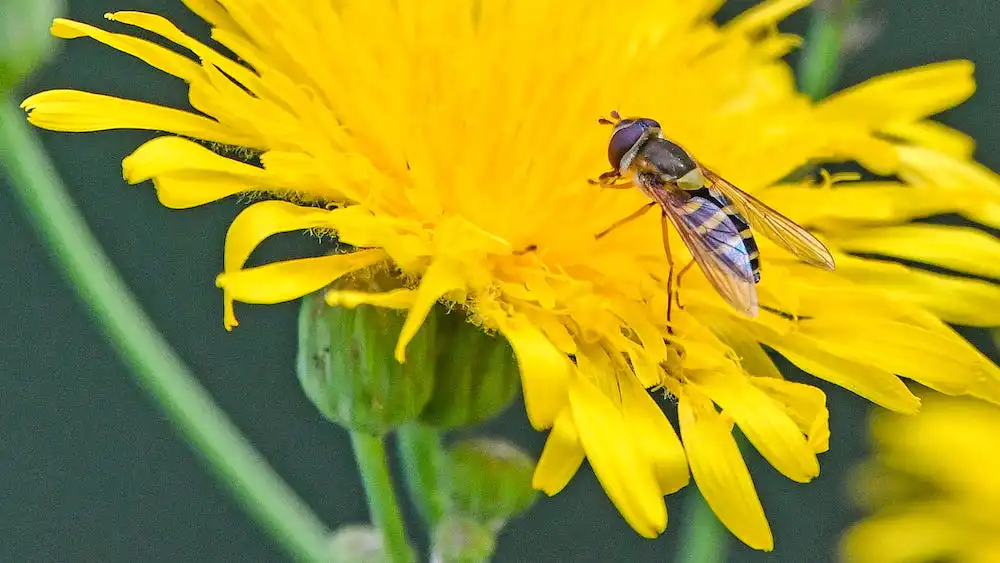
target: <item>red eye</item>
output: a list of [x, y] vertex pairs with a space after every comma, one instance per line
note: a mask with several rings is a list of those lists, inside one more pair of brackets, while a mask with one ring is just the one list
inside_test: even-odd
[[618, 129], [612, 136], [608, 148], [608, 156], [609, 162], [615, 170], [619, 170], [623, 156], [635, 145], [644, 131], [648, 128], [647, 124], [640, 121], [634, 121], [627, 124], [623, 123], [619, 124]]

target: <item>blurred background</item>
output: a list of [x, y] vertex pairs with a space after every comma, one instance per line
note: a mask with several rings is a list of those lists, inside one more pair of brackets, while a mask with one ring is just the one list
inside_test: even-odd
[[[286, 561], [286, 555], [229, 497], [133, 380], [54, 265], [8, 187], [0, 177], [0, 236], [4, 251], [0, 293], [2, 379], [0, 385], [0, 559], [4, 561]], [[38, 131], [96, 236], [159, 328], [231, 417], [284, 477], [330, 526], [367, 521], [365, 499], [345, 430], [326, 422], [302, 394], [294, 373], [296, 304], [239, 308], [241, 327], [229, 334], [222, 327], [222, 297], [212, 282], [221, 267], [225, 229], [240, 207], [232, 199], [179, 213], [160, 206], [150, 185], [125, 186], [119, 160], [152, 134], [128, 131], [73, 135]], [[846, 61], [838, 89], [882, 73], [941, 60], [965, 57], [977, 63], [978, 94], [940, 119], [978, 139], [978, 160], [1000, 170], [1000, 65], [999, 4], [989, 0], [958, 0], [949, 2], [870, 2], [867, 12], [882, 23], [864, 50]], [[839, 388], [808, 378], [827, 393], [832, 436], [830, 451], [821, 456], [822, 475], [809, 485], [798, 485], [781, 476], [754, 453], [747, 454], [777, 544], [774, 553], [755, 553], [729, 536], [729, 561], [832, 561], [841, 531], [859, 516], [848, 501], [844, 478], [866, 451], [865, 429], [868, 404]], [[561, 495], [540, 500], [528, 514], [511, 522], [500, 538], [495, 561], [664, 561], [672, 558], [684, 520], [684, 493], [668, 497], [671, 526], [657, 541], [642, 540], [622, 520], [586, 466]], [[61, 44], [61, 54], [23, 86], [18, 95], [54, 88], [73, 88], [186, 108], [186, 91], [177, 81], [88, 39]], [[104, 12], [122, 9], [157, 12], [202, 37], [207, 28], [178, 2], [69, 0], [66, 16], [101, 26]], [[517, 402], [505, 414], [476, 433], [508, 436], [537, 457], [545, 436], [532, 430]], [[259, 259], [315, 251], [315, 238], [295, 235], [264, 245]], [[986, 332], [962, 330], [964, 335], [995, 359], [999, 357]], [[782, 29], [805, 34], [809, 13], [793, 16]], [[723, 21], [755, 2], [733, 0], [719, 14]], [[783, 364], [792, 380], [809, 377]], [[417, 519], [411, 511], [411, 537], [418, 539]]]

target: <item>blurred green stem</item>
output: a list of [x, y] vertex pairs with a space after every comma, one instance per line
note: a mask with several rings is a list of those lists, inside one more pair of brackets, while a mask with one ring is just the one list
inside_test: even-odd
[[259, 523], [296, 558], [303, 561], [327, 561], [327, 529], [243, 436], [173, 351], [118, 276], [71, 200], [39, 141], [27, 123], [23, 112], [8, 98], [0, 101], [0, 167], [6, 169], [15, 192], [53, 256], [116, 350], [130, 368], [138, 383], [147, 390], [182, 434], [206, 460], [218, 479]]
[[357, 463], [361, 474], [368, 501], [368, 505], [372, 522], [382, 534], [386, 552], [393, 563], [413, 563], [415, 557], [407, 539], [401, 514], [392, 483], [388, 465], [383, 437], [357, 431], [350, 432]]
[[840, 61], [845, 30], [856, 16], [860, 8], [861, 0], [828, 0], [813, 7], [810, 28], [807, 34], [798, 70], [799, 85], [802, 91], [814, 100], [818, 100], [828, 95], [832, 90], [840, 75]]
[[713, 563], [724, 563], [728, 549], [729, 536], [695, 485], [691, 485], [685, 500], [685, 506], [682, 513], [685, 519], [681, 534], [681, 544], [677, 561], [682, 562]]
[[446, 499], [439, 480], [443, 458], [443, 452], [440, 435], [437, 430], [415, 422], [401, 427], [397, 433], [398, 446], [408, 489], [422, 517], [428, 525], [428, 529], [433, 530], [440, 524], [446, 514]]

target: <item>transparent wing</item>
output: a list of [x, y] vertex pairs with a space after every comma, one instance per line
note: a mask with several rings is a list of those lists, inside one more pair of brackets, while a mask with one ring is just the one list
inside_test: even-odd
[[737, 210], [747, 221], [754, 230], [762, 234], [806, 263], [829, 270], [834, 270], [835, 266], [834, 260], [829, 250], [809, 232], [775, 210], [744, 192], [710, 170], [701, 167], [702, 172], [709, 184], [709, 189], [717, 191], [729, 199]]
[[693, 197], [684, 202], [668, 197], [662, 201], [664, 237], [667, 237], [667, 219], [673, 225], [706, 277], [727, 303], [742, 313], [752, 317], [758, 314], [758, 301], [750, 258], [736, 227], [717, 204], [705, 198]]

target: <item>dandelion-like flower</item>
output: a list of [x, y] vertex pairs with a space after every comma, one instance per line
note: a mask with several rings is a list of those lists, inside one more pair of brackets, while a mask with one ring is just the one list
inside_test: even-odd
[[873, 513], [847, 531], [841, 545], [841, 559], [846, 562], [913, 563], [943, 561], [990, 562], [1000, 558], [1000, 544], [997, 540], [1000, 516], [996, 508], [1000, 500], [1000, 454], [992, 447], [1000, 438], [1000, 410], [996, 406], [970, 400], [927, 396], [919, 415], [906, 417], [883, 412], [872, 417], [870, 430], [875, 454], [860, 469], [854, 484], [856, 500]]
[[[72, 90], [45, 91], [24, 101], [31, 123], [61, 132], [129, 128], [168, 132], [140, 146], [122, 162], [129, 183], [153, 180], [161, 203], [178, 210], [253, 191], [278, 197], [247, 206], [229, 227], [221, 276], [227, 329], [237, 325], [232, 302], [273, 303], [296, 299], [364, 267], [397, 269], [412, 284], [389, 292], [327, 291], [333, 305], [370, 304], [409, 311], [395, 351], [398, 360], [436, 301], [464, 306], [473, 324], [504, 334], [517, 356], [527, 411], [534, 428], [551, 430], [533, 479], [536, 487], [555, 495], [587, 458], [611, 500], [637, 532], [651, 538], [666, 528], [665, 496], [688, 484], [689, 472], [717, 515], [739, 539], [758, 549], [772, 549], [773, 537], [732, 431], [734, 422], [774, 468], [799, 483], [814, 478], [829, 439], [824, 394], [814, 387], [782, 378], [763, 346], [774, 349], [802, 369], [896, 411], [913, 414], [920, 404], [898, 375], [948, 394], [972, 394], [1000, 401], [998, 369], [944, 323], [1000, 326], [1000, 287], [848, 253], [900, 258], [996, 278], [1000, 243], [974, 228], [906, 223], [915, 218], [953, 212], [1000, 227], [1000, 178], [973, 161], [968, 137], [926, 118], [967, 98], [974, 90], [970, 62], [941, 63], [884, 76], [814, 104], [797, 91], [783, 56], [800, 40], [776, 31], [776, 24], [806, 0], [767, 0], [721, 27], [710, 19], [718, 1], [479, 1], [353, 0], [277, 3], [252, 0], [184, 0], [188, 7], [212, 25], [212, 38], [230, 54], [200, 42], [157, 15], [124, 11], [106, 16], [117, 24], [140, 28], [167, 40], [172, 48], [68, 20], [56, 20], [52, 33], [64, 38], [91, 37], [187, 82], [193, 112]], [[761, 313], [753, 320], [732, 311], [697, 270], [687, 274], [668, 328], [666, 273], [659, 219], [651, 213], [600, 238], [594, 236], [648, 201], [637, 191], [606, 190], [586, 182], [605, 170], [609, 130], [595, 121], [612, 110], [655, 118], [669, 136], [721, 175], [811, 230], [833, 251], [838, 268], [832, 273], [804, 264], [762, 239]], [[244, 267], [253, 249], [272, 234], [307, 229], [332, 233], [358, 251]], [[782, 180], [807, 163], [855, 161], [886, 181]], [[677, 400], [680, 437], [647, 390], [663, 388]], [[221, 146], [244, 147], [252, 158], [235, 158]], [[675, 243], [676, 263], [687, 262], [686, 249]]]

